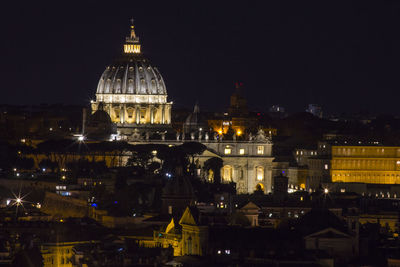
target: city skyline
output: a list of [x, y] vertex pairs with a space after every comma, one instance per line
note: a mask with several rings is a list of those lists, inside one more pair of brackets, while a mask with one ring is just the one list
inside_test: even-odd
[[323, 105], [323, 110], [332, 113], [368, 111], [379, 113], [398, 113], [395, 106], [396, 90], [400, 85], [395, 76], [398, 67], [395, 60], [400, 56], [396, 49], [399, 37], [395, 29], [399, 22], [396, 13], [400, 6], [395, 4], [365, 2], [330, 5], [316, 2], [304, 3], [234, 4], [227, 6], [222, 3], [210, 5], [193, 5], [164, 4], [152, 9], [150, 4], [138, 3], [108, 6], [88, 1], [79, 6], [70, 5], [40, 4], [36, 5], [8, 4], [8, 13], [3, 16], [5, 37], [1, 50], [9, 52], [4, 56], [2, 65], [4, 98], [1, 104], [32, 104], [49, 103], [88, 104], [94, 96], [98, 81], [103, 70], [121, 52], [121, 46], [129, 29], [129, 19], [133, 16], [143, 47], [143, 52], [163, 74], [169, 94], [169, 99], [177, 106], [192, 107], [197, 100], [202, 108], [212, 110], [225, 110], [236, 81], [243, 81], [250, 108], [257, 110], [267, 110], [272, 104], [281, 104], [289, 111], [303, 111], [310, 102]]

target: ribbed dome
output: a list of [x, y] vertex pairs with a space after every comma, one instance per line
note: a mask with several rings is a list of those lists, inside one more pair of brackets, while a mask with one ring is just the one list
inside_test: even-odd
[[167, 93], [164, 81], [157, 68], [152, 66], [149, 61], [140, 54], [134, 54], [130, 55], [127, 55], [116, 61], [105, 69], [100, 79], [97, 89], [97, 94], [125, 94], [148, 95], [166, 95]]

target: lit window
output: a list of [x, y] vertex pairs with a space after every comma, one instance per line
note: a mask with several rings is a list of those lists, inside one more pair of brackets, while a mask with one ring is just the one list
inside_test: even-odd
[[240, 155], [244, 155], [245, 151], [244, 149], [240, 149], [239, 152]]
[[328, 164], [325, 164], [324, 166], [325, 170], [328, 170]]
[[264, 154], [264, 146], [258, 146], [257, 149], [257, 154], [261, 155]]
[[256, 170], [257, 179], [258, 181], [262, 181], [264, 178], [264, 168], [262, 167], [257, 167]]
[[228, 155], [229, 154], [231, 154], [231, 148], [225, 148], [224, 153]]
[[300, 154], [303, 155], [303, 151], [301, 151]]
[[223, 167], [223, 171], [222, 172], [223, 176], [223, 180], [226, 182], [230, 182], [232, 181], [232, 177], [233, 169], [231, 166], [227, 165]]

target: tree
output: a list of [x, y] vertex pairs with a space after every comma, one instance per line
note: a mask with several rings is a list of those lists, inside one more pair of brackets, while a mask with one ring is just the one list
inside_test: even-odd
[[11, 266], [19, 267], [22, 266], [26, 266], [39, 267], [43, 266], [43, 258], [39, 248], [36, 246], [32, 247], [23, 249], [16, 254], [12, 262]]
[[126, 168], [119, 168], [116, 177], [115, 186], [115, 190], [118, 191], [125, 189], [127, 185], [127, 181], [129, 174]]
[[204, 162], [204, 168], [206, 171], [207, 172], [210, 170], [212, 170], [214, 174], [214, 183], [218, 183], [217, 184], [221, 183], [221, 169], [223, 166], [223, 160], [220, 158], [216, 157], [212, 157]]
[[204, 145], [200, 143], [196, 142], [186, 142], [188, 143], [184, 143], [181, 147], [182, 151], [186, 154], [186, 157], [190, 157], [191, 159], [190, 163], [189, 161], [189, 166], [190, 174], [193, 175], [194, 175], [195, 165], [195, 156], [200, 155], [205, 151], [207, 147]]

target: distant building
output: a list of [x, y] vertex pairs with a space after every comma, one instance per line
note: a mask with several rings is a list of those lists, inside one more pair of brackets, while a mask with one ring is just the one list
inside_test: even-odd
[[[209, 148], [201, 155], [197, 157], [201, 166], [205, 161], [211, 157], [220, 157], [223, 161], [224, 165], [221, 171], [222, 183], [236, 182], [237, 186], [237, 193], [253, 193], [258, 185], [265, 192], [271, 192], [273, 167], [272, 144], [269, 137], [261, 129], [257, 135], [249, 140], [242, 141], [234, 140], [228, 140], [206, 139], [200, 142]], [[203, 173], [203, 176], [207, 181], [213, 178], [207, 173]]]
[[284, 118], [288, 115], [287, 114], [284, 107], [279, 105], [274, 105], [269, 108], [269, 110], [268, 115], [274, 118]]
[[275, 176], [273, 180], [274, 187], [273, 190], [273, 198], [274, 202], [278, 203], [282, 203], [283, 202], [287, 199], [288, 193], [288, 177], [284, 176], [281, 173], [279, 176]]
[[[319, 143], [317, 147], [312, 149], [299, 148], [294, 150], [294, 156], [298, 165], [301, 166], [307, 167], [308, 169], [306, 174], [307, 178], [305, 183], [299, 182], [301, 188], [316, 190], [322, 183], [330, 182], [330, 151], [329, 153], [330, 146], [326, 143]], [[297, 181], [301, 180], [304, 181], [304, 171], [302, 172], [303, 176]]]
[[238, 81], [235, 85], [235, 90], [230, 98], [230, 105], [227, 112], [224, 113], [219, 116], [212, 118], [208, 119], [208, 124], [212, 130], [220, 134], [226, 134], [231, 128], [238, 137], [244, 134], [247, 129], [258, 127], [258, 118], [249, 112], [247, 105], [247, 101], [244, 95], [243, 88], [243, 84]]
[[274, 105], [269, 108], [269, 112], [274, 113], [283, 113], [285, 112], [285, 108], [279, 105]]
[[363, 183], [386, 184], [400, 184], [400, 147], [380, 146], [368, 146], [332, 145], [332, 167], [331, 172], [332, 182], [354, 182]]
[[200, 112], [200, 108], [197, 102], [194, 107], [193, 111], [186, 119], [183, 125], [183, 132], [185, 133], [189, 133], [196, 132], [194, 133], [201, 132], [210, 132], [206, 118]]
[[322, 118], [323, 116], [322, 107], [316, 104], [309, 104], [307, 110], [306, 108], [306, 112], [308, 112], [312, 114], [317, 117]]
[[308, 166], [308, 170], [307, 189], [316, 189], [322, 184], [330, 183], [353, 184], [352, 186], [347, 185], [342, 187], [343, 191], [354, 190], [359, 193], [371, 193], [379, 195], [386, 194], [399, 194], [397, 189], [378, 188], [374, 189], [370, 186], [367, 188], [361, 184], [378, 184], [395, 185], [400, 184], [400, 147], [394, 146], [373, 145], [374, 142], [355, 142], [345, 141], [329, 140], [327, 141], [319, 142], [316, 150], [296, 149], [294, 155], [299, 165]]

